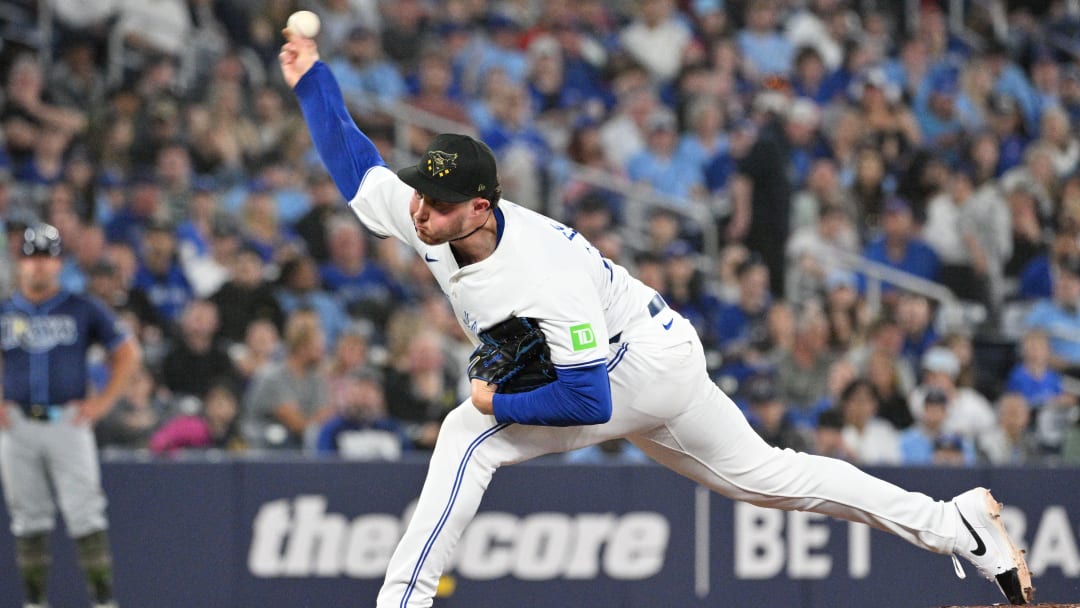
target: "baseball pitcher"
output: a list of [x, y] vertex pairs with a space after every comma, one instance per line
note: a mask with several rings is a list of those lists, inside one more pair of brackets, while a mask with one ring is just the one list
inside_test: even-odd
[[985, 489], [976, 488], [945, 502], [883, 482], [842, 461], [772, 448], [753, 431], [736, 405], [708, 378], [702, 344], [688, 321], [666, 305], [661, 297], [602, 255], [572, 228], [502, 199], [495, 160], [486, 145], [466, 135], [436, 135], [418, 164], [394, 173], [350, 118], [332, 72], [319, 60], [314, 41], [287, 33], [279, 59], [287, 82], [295, 91], [320, 156], [358, 219], [375, 234], [404, 241], [424, 260], [451, 301], [458, 320], [477, 345], [469, 369], [473, 394], [445, 418], [414, 515], [390, 561], [377, 608], [431, 607], [439, 578], [497, 467], [620, 437], [627, 438], [659, 463], [723, 495], [762, 506], [814, 512], [865, 523], [897, 535], [922, 548], [943, 554], [967, 558], [983, 576], [996, 581], [1011, 603], [1029, 602], [1034, 594], [1026, 564], [1000, 522], [1000, 507]]

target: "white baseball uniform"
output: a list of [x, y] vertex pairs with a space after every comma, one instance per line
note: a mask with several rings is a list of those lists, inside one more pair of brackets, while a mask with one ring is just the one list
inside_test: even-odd
[[472, 336], [511, 316], [539, 318], [557, 370], [606, 360], [614, 409], [608, 423], [587, 426], [553, 427], [501, 423], [475, 409], [468, 401], [456, 408], [444, 422], [416, 510], [392, 558], [378, 600], [378, 608], [430, 607], [440, 576], [497, 467], [546, 454], [567, 451], [617, 437], [626, 437], [658, 462], [726, 496], [766, 507], [811, 511], [869, 524], [896, 534], [921, 547], [941, 554], [953, 551], [958, 525], [956, 510], [925, 495], [910, 492], [866, 474], [845, 462], [770, 447], [753, 431], [736, 405], [709, 380], [703, 350], [691, 323], [658, 300], [654, 292], [611, 261], [605, 259], [573, 229], [507, 201], [499, 203], [501, 237], [494, 253], [486, 259], [459, 269], [449, 245], [429, 246], [417, 239], [408, 206], [413, 190], [386, 167], [370, 168], [350, 206], [364, 224], [376, 234], [395, 237], [409, 244], [426, 260], [467, 332]]
[[[438, 581], [497, 467], [546, 454], [567, 451], [619, 437], [627, 438], [660, 463], [725, 496], [762, 506], [815, 512], [864, 523], [896, 534], [918, 546], [942, 554], [956, 549], [961, 517], [953, 506], [881, 481], [842, 461], [772, 448], [751, 429], [738, 407], [708, 378], [703, 348], [691, 324], [624, 269], [604, 258], [575, 230], [504, 200], [494, 210], [499, 238], [491, 256], [460, 268], [449, 245], [428, 246], [417, 237], [409, 206], [415, 190], [384, 165], [373, 144], [358, 131], [327, 66], [318, 61], [294, 87], [321, 158], [358, 217], [373, 233], [407, 242], [428, 263], [466, 332], [473, 337], [510, 317], [532, 317], [540, 322], [562, 385], [586, 374], [604, 384], [579, 390], [607, 405], [610, 387], [611, 418], [599, 425], [545, 426], [501, 422], [479, 411], [467, 400], [444, 419], [421, 494], [405, 533], [391, 558], [377, 608], [431, 607]], [[425, 169], [429, 185], [449, 176], [461, 188], [465, 157], [431, 149], [412, 173]], [[470, 166], [489, 170], [472, 192], [496, 186], [483, 153], [478, 151]], [[507, 414], [496, 395], [495, 410], [505, 419], [531, 419]], [[467, 142], [457, 148], [463, 155], [478, 148]], [[555, 417], [556, 422], [607, 418]], [[553, 405], [572, 408], [570, 399]]]

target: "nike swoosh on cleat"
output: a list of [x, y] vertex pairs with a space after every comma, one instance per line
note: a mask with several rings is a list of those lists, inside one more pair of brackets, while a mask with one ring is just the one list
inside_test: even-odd
[[986, 552], [986, 547], [983, 541], [966, 519], [961, 512], [960, 516], [964, 525], [976, 541], [976, 548], [970, 552], [976, 556], [983, 556]]
[[674, 320], [675, 319], [670, 319], [668, 322], [662, 325], [665, 330], [669, 330], [673, 324]]
[[424, 257], [425, 261], [430, 263], [431, 262], [435, 262], [440, 261], [436, 258], [434, 258], [430, 257], [430, 254], [425, 252]]

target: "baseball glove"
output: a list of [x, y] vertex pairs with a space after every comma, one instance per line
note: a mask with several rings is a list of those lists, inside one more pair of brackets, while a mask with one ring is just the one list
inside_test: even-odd
[[496, 393], [516, 393], [529, 391], [556, 380], [556, 373], [550, 357], [550, 351], [538, 322], [533, 318], [512, 317], [478, 334], [482, 343], [472, 352], [468, 368], [469, 377], [497, 385]]

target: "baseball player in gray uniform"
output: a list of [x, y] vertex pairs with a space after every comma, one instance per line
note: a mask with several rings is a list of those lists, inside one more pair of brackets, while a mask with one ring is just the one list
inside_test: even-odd
[[[27, 608], [46, 606], [46, 582], [50, 560], [48, 539], [54, 527], [57, 503], [74, 544], [94, 607], [116, 607], [113, 597], [112, 562], [107, 535], [106, 500], [101, 486], [93, 424], [109, 410], [133, 374], [140, 357], [136, 343], [118, 325], [114, 316], [100, 302], [62, 290], [58, 281], [62, 265], [60, 236], [55, 226], [39, 224], [26, 229], [17, 265], [17, 293], [0, 304], [0, 343], [2, 347], [3, 381], [0, 408], [0, 478], [15, 540], [17, 564], [22, 578]], [[100, 394], [87, 395], [86, 352], [94, 343], [104, 345], [110, 352], [110, 378]]]
[[314, 41], [285, 32], [288, 39], [279, 56], [285, 78], [296, 94], [320, 156], [359, 220], [377, 235], [396, 238], [412, 247], [427, 264], [449, 298], [461, 324], [483, 349], [489, 330], [517, 317], [540, 325], [557, 379], [532, 390], [510, 393], [472, 373], [472, 396], [445, 418], [415, 511], [392, 557], [377, 602], [378, 608], [431, 607], [438, 581], [496, 469], [545, 454], [570, 450], [623, 436], [661, 464], [725, 496], [767, 507], [815, 512], [867, 524], [895, 534], [923, 549], [952, 555], [959, 575], [959, 556], [970, 561], [983, 576], [996, 581], [1011, 603], [1028, 603], [1034, 595], [1027, 566], [1000, 521], [1000, 505], [981, 487], [944, 502], [879, 480], [842, 461], [769, 447], [751, 428], [740, 410], [708, 377], [702, 345], [691, 324], [627, 271], [604, 258], [577, 231], [501, 198], [494, 156], [485, 145], [466, 135], [436, 135], [418, 165], [392, 172], [349, 116], [336, 81], [318, 56]]

